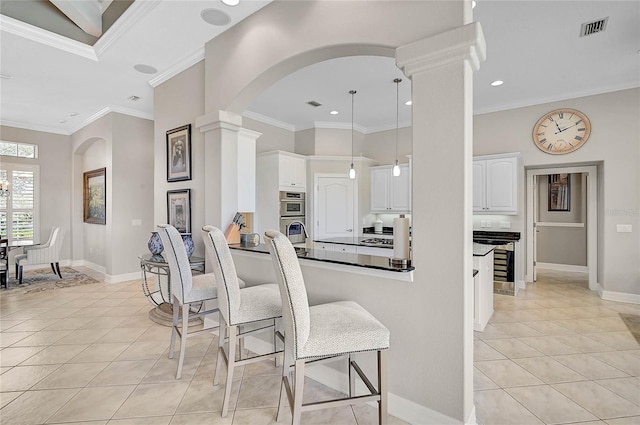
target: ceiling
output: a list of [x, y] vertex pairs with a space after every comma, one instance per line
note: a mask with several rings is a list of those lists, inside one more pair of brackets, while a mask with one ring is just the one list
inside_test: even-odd
[[[92, 47], [0, 15], [0, 75], [13, 77], [0, 79], [0, 122], [5, 125], [64, 134], [71, 134], [101, 116], [113, 111], [153, 119], [153, 87], [204, 58], [204, 43], [266, 5], [269, 1], [241, 1], [239, 6], [229, 7], [216, 0], [180, 1], [138, 0], [133, 3]], [[640, 1], [499, 1], [479, 0], [473, 18], [481, 23], [487, 43], [487, 59], [474, 75], [474, 113], [478, 114], [640, 86]], [[403, 105], [410, 97], [410, 82], [397, 68], [393, 59], [363, 56], [337, 59], [313, 65], [284, 78], [260, 95], [245, 112], [246, 116], [296, 131], [313, 127], [351, 128], [351, 89], [357, 90], [354, 100], [355, 127], [363, 133], [396, 127], [396, 86], [392, 79], [399, 77], [399, 119], [401, 127], [410, 123], [410, 106]], [[200, 14], [206, 8], [216, 8], [229, 14], [232, 22], [223, 26], [213, 26], [203, 21]], [[609, 17], [605, 31], [585, 37], [579, 37], [581, 23]], [[158, 71], [152, 74], [139, 73], [133, 67], [138, 64], [149, 65]], [[497, 79], [505, 81], [502, 86], [493, 87], [489, 84]], [[318, 108], [306, 105], [312, 100], [322, 103]], [[339, 115], [329, 114], [334, 109]]]

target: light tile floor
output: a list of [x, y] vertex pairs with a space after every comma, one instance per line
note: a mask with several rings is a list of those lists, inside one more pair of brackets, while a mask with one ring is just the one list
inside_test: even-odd
[[[256, 363], [235, 370], [230, 411], [226, 418], [220, 418], [223, 387], [211, 385], [216, 359], [217, 339], [207, 332], [188, 339], [185, 362], [181, 380], [175, 380], [177, 358], [171, 361], [167, 356], [171, 329], [154, 323], [146, 317], [151, 307], [143, 296], [139, 281], [111, 284], [103, 283], [103, 276], [86, 269], [79, 269], [101, 281], [96, 284], [25, 294], [11, 292], [0, 295], [0, 423], [10, 425], [65, 424], [86, 425], [243, 425], [274, 424], [279, 392], [280, 372], [271, 361]], [[377, 411], [365, 404], [305, 413], [302, 418], [304, 424], [360, 425], [377, 423]], [[311, 380], [306, 380], [305, 395], [312, 398], [335, 395], [333, 391]], [[405, 423], [389, 416], [389, 424], [400, 425]], [[623, 383], [610, 383], [613, 388], [626, 387]], [[289, 412], [281, 423], [290, 423]]]
[[542, 271], [535, 284], [530, 284], [516, 296], [494, 295], [494, 314], [483, 332], [475, 332], [474, 350], [475, 368], [474, 379], [476, 416], [481, 425], [566, 424], [598, 424], [621, 425], [640, 424], [640, 345], [621, 319], [619, 313], [640, 315], [640, 306], [601, 300], [596, 293], [588, 290], [586, 274]]

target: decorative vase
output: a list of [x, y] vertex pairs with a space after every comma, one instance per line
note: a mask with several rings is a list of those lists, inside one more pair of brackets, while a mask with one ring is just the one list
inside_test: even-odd
[[153, 231], [155, 232], [151, 232], [151, 236], [148, 242], [148, 248], [150, 252], [154, 255], [158, 255], [161, 254], [164, 248], [160, 237], [158, 233], [158, 232]]
[[195, 246], [191, 236], [191, 233], [183, 233], [181, 234], [183, 241], [184, 245], [186, 249], [188, 258], [190, 258], [194, 252]]

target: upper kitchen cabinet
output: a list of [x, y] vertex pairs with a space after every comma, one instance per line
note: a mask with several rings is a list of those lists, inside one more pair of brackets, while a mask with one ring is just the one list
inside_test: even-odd
[[478, 156], [473, 159], [473, 212], [479, 214], [503, 214], [512, 215], [517, 214], [518, 191], [518, 174], [519, 154], [505, 154], [501, 155]]
[[370, 196], [371, 204], [371, 212], [390, 213], [410, 213], [411, 209], [411, 178], [410, 169], [408, 164], [400, 164], [401, 171], [400, 176], [393, 176], [392, 171], [392, 166], [384, 166], [370, 167], [371, 185], [371, 192]]
[[278, 156], [279, 181], [280, 191], [293, 191], [304, 192], [306, 189], [306, 159], [302, 156], [280, 152]]

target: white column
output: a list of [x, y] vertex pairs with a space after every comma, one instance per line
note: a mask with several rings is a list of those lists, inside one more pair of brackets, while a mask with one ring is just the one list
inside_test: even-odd
[[256, 141], [261, 133], [242, 128], [242, 116], [225, 111], [219, 111], [215, 114], [209, 114], [199, 117], [196, 121], [196, 127], [205, 134], [205, 223], [220, 227], [224, 231], [237, 211], [250, 212], [255, 211], [255, 163]]
[[485, 57], [485, 43], [479, 23], [473, 23], [397, 48], [396, 63], [412, 81], [412, 111], [413, 133], [412, 170], [414, 182], [422, 182], [413, 189], [412, 241], [415, 284], [428, 286], [431, 296], [424, 300], [424, 308], [438, 321], [416, 324], [424, 328], [419, 337], [429, 339], [433, 349], [426, 353], [431, 365], [420, 378], [435, 384], [429, 386], [423, 396], [429, 403], [428, 407], [464, 422], [474, 420], [473, 397], [473, 309], [472, 244], [472, 73]]

